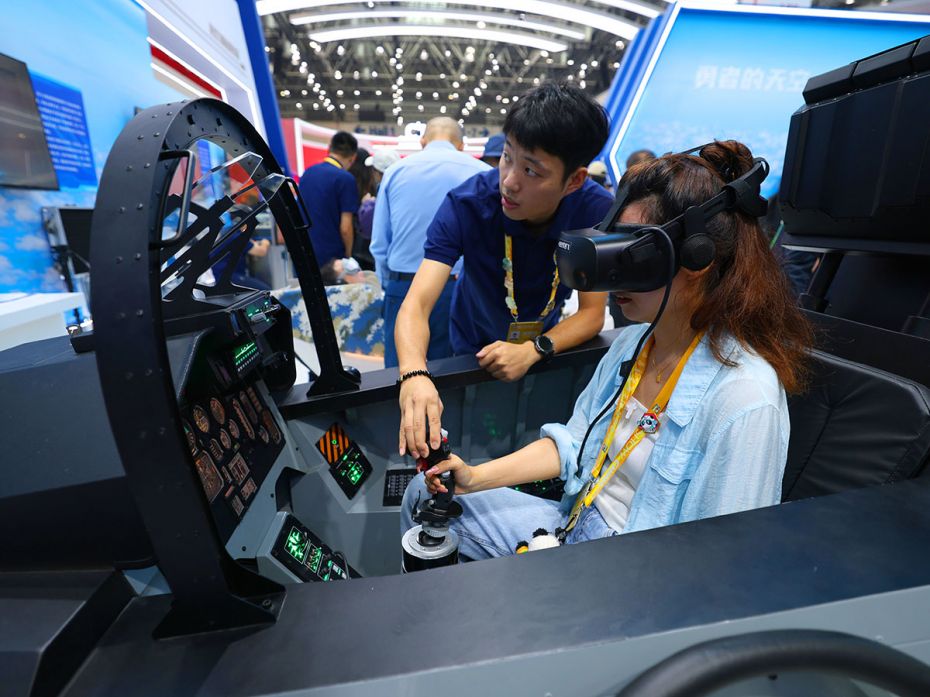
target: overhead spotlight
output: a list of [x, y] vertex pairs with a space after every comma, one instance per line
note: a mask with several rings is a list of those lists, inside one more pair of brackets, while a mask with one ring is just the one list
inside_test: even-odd
[[313, 103], [313, 108], [314, 110], [318, 110], [319, 108], [319, 103]]
[[469, 45], [470, 46], [466, 46], [466, 50], [465, 48], [466, 53], [473, 53], [475, 52], [475, 48], [474, 47]]
[[519, 98], [519, 96], [514, 96], [512, 99], [513, 102], [517, 102]]
[[375, 95], [378, 96], [382, 96], [382, 90], [378, 89], [379, 90], [375, 90]]
[[510, 103], [510, 99], [506, 97], [505, 97], [501, 100], [503, 104], [508, 104]]
[[485, 73], [486, 76], [490, 76], [492, 73], [493, 72], [489, 69], [487, 69], [486, 68]]
[[376, 78], [378, 77], [378, 73], [376, 70], [372, 70], [371, 73], [370, 72], [372, 78]]
[[598, 67], [599, 63], [597, 60], [592, 60], [591, 65], [592, 68], [594, 68]]
[[461, 81], [467, 81], [468, 77], [466, 74], [462, 73], [461, 73], [459, 77]]
[[491, 109], [490, 107], [486, 107], [485, 110], [486, 113], [491, 113]]
[[574, 75], [570, 74], [566, 77], [567, 82], [568, 81], [573, 81], [574, 79]]
[[360, 109], [360, 105], [357, 103], [352, 105], [354, 110], [358, 110]]
[[447, 49], [447, 50], [444, 51], [444, 56], [448, 58], [449, 57], [451, 57], [451, 51]]
[[445, 114], [446, 112], [446, 107], [445, 105], [441, 105], [440, 108], [440, 113]]
[[619, 49], [623, 49], [625, 45], [625, 43], [621, 40], [617, 40], [615, 43], [615, 47]]
[[308, 92], [306, 89], [302, 89], [301, 91], [301, 95], [303, 96], [307, 96]]
[[286, 90], [282, 90], [279, 92], [279, 96], [283, 97], [287, 96], [287, 92]]
[[373, 2], [370, 0], [367, 2], [367, 6], [369, 9], [373, 9], [374, 7], [374, 2]]
[[336, 95], [337, 97], [341, 97], [344, 95], [344, 91], [340, 89], [336, 91]]
[[539, 85], [540, 84], [540, 80], [539, 77], [535, 77], [533, 80], [533, 84], [535, 85]]
[[432, 94], [432, 96], [434, 100], [439, 98], [439, 93], [434, 91]]
[[399, 86], [403, 85], [404, 83], [404, 79], [402, 76], [398, 76], [396, 80], [396, 84]]
[[487, 89], [488, 85], [484, 80], [482, 80], [479, 82], [479, 86], [482, 90]]
[[303, 108], [303, 106], [301, 102], [297, 102], [296, 101], [295, 106], [298, 110], [302, 110]]
[[336, 70], [333, 75], [334, 79], [336, 80], [340, 80], [342, 79], [342, 75], [341, 71], [337, 70]]
[[579, 87], [583, 89], [586, 88], [586, 81], [584, 80], [580, 80], [578, 84], [579, 84]]
[[418, 106], [417, 107], [419, 112], [423, 112], [424, 111], [424, 107], [422, 104], [418, 104]]
[[464, 116], [468, 116], [469, 114], [469, 113], [468, 109], [463, 108], [460, 113]]
[[499, 94], [495, 96], [495, 101], [500, 102], [501, 102], [502, 98], [503, 97]]
[[360, 94], [360, 90], [357, 89], [353, 92], [355, 96], [359, 96]]
[[421, 91], [417, 91], [415, 94], [416, 99], [418, 99], [418, 100], [422, 98], [422, 93]]
[[337, 46], [336, 51], [337, 55], [342, 56], [345, 54], [345, 47], [341, 44]]
[[391, 66], [395, 66], [397, 62], [396, 58], [392, 57], [389, 59], [389, 63]]
[[428, 52], [424, 49], [420, 51], [420, 56], [419, 56], [421, 61], [424, 61], [428, 60], [429, 56]]
[[454, 81], [451, 83], [453, 88], [458, 88], [460, 87], [460, 83], [458, 81]]
[[358, 80], [360, 77], [360, 72], [357, 70], [353, 72], [353, 79]]
[[482, 92], [481, 88], [477, 87], [475, 88], [474, 89], [474, 95], [477, 96], [481, 96]]
[[544, 58], [549, 57], [549, 52], [546, 50], [540, 50], [540, 56]]
[[571, 66], [575, 65], [574, 64], [574, 60], [573, 59], [569, 59], [566, 61], [566, 65]]
[[326, 110], [329, 112], [331, 112], [335, 110], [335, 106], [334, 106], [331, 104], [327, 106]]
[[404, 121], [403, 117], [402, 116], [398, 116], [397, 121], [397, 125], [403, 125]]
[[551, 58], [547, 58], [546, 61], [547, 64], [551, 64], [553, 63], [553, 59], [550, 57]]
[[385, 52], [384, 46], [378, 45], [375, 49], [375, 53], [378, 55], [383, 55]]
[[440, 73], [439, 76], [439, 78], [443, 80], [446, 78], [446, 74], [444, 73]]
[[342, 110], [344, 110], [346, 108], [345, 104], [339, 104], [339, 108]]
[[517, 82], [520, 83], [524, 82], [523, 81], [523, 77], [522, 76], [518, 76], [517, 78]]
[[417, 72], [415, 75], [415, 80], [419, 82], [420, 81], [422, 80], [422, 74], [421, 72]]

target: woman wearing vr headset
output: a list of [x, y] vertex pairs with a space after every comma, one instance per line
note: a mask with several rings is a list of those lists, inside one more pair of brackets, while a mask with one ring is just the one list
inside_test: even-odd
[[[577, 401], [568, 424], [544, 424], [540, 439], [510, 455], [471, 467], [455, 455], [416, 478], [405, 494], [402, 525], [412, 527], [411, 510], [415, 500], [444, 489], [437, 476], [451, 469], [464, 514], [450, 526], [460, 535], [460, 555], [474, 560], [510, 554], [538, 528], [557, 531], [564, 542], [572, 543], [735, 512], [779, 503], [790, 428], [785, 394], [804, 387], [806, 355], [813, 337], [766, 242], [753, 206], [745, 204], [747, 189], [756, 202], [762, 176], [747, 147], [735, 140], [705, 144], [697, 154], [675, 153], [631, 167], [620, 182], [620, 224], [678, 229], [674, 256], [670, 256], [672, 283], [646, 292], [614, 292], [613, 297], [627, 318], [642, 323], [621, 331]], [[558, 476], [566, 482], [562, 504], [530, 496], [506, 487]], [[651, 227], [657, 245], [672, 245], [672, 239]], [[705, 204], [727, 200], [721, 212]], [[742, 195], [715, 198], [725, 189]]]

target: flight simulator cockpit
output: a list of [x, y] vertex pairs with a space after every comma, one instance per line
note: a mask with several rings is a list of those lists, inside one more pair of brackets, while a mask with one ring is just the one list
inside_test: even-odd
[[[416, 541], [401, 541], [400, 510], [404, 490], [423, 463], [397, 453], [397, 371], [359, 373], [343, 366], [299, 193], [253, 127], [230, 106], [210, 98], [150, 107], [129, 122], [107, 159], [92, 220], [91, 330], [13, 348], [0, 354], [0, 412], [4, 473], [0, 487], [0, 693], [14, 695], [349, 695], [489, 694], [666, 696], [715, 694], [820, 695], [930, 695], [930, 477], [930, 276], [925, 272], [930, 244], [923, 222], [930, 211], [930, 160], [925, 147], [929, 44], [926, 38], [811, 79], [791, 128], [781, 192], [788, 246], [825, 254], [803, 304], [820, 333], [809, 391], [790, 400], [792, 431], [781, 505], [500, 559], [457, 564], [447, 522], [459, 513], [453, 489], [420, 506]], [[565, 420], [619, 329], [537, 367], [517, 383], [496, 382], [466, 355], [429, 364], [444, 403], [442, 448], [426, 459], [431, 464], [453, 452], [475, 464], [512, 452], [536, 438], [542, 423]], [[307, 310], [321, 369], [297, 385], [291, 315], [273, 293], [239, 286], [230, 279], [259, 218], [269, 211], [287, 247]], [[616, 269], [635, 276], [644, 233], [608, 228], [567, 237], [560, 266], [600, 289]], [[547, 479], [522, 488], [538, 497], [561, 498], [560, 481]], [[198, 165], [199, 145], [211, 149], [214, 168]]]

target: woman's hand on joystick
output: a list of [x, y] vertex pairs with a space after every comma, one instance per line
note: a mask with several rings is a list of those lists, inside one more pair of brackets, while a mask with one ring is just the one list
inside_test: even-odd
[[475, 483], [473, 469], [453, 453], [448, 459], [436, 464], [425, 472], [426, 487], [432, 496], [440, 492], [445, 493], [447, 490], [438, 476], [445, 472], [453, 472], [455, 484], [455, 494], [466, 494], [474, 491], [473, 487]]

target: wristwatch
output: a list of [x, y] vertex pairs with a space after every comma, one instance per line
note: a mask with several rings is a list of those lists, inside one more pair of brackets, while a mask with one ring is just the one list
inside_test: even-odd
[[554, 345], [551, 339], [545, 335], [538, 335], [533, 342], [534, 347], [541, 357], [543, 363], [548, 362], [553, 357], [555, 352]]

